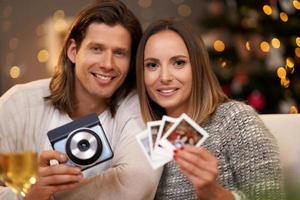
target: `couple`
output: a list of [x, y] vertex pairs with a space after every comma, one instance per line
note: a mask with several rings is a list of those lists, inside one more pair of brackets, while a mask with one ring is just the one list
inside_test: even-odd
[[[80, 12], [74, 19], [65, 40], [54, 75], [51, 80], [41, 80], [22, 85], [17, 85], [4, 94], [0, 100], [0, 151], [15, 151], [22, 150], [22, 146], [34, 146], [39, 155], [39, 171], [37, 182], [28, 193], [25, 199], [160, 199], [212, 199], [216, 200], [249, 199], [282, 199], [283, 195], [278, 151], [273, 139], [252, 108], [241, 103], [229, 100], [223, 92], [210, 66], [207, 51], [201, 39], [191, 27], [182, 22], [174, 20], [161, 20], [152, 23], [143, 34], [138, 20], [121, 1], [104, 1], [91, 5]], [[68, 166], [63, 164], [67, 159], [65, 155], [52, 150], [46, 135], [47, 131], [93, 112], [97, 113], [114, 152], [114, 159], [82, 172], [76, 167]], [[177, 118], [181, 113], [186, 113], [210, 134], [202, 148], [188, 147], [174, 151], [174, 160], [166, 165], [163, 170], [152, 171], [133, 136], [143, 130], [144, 122], [161, 119], [164, 114]], [[13, 199], [12, 194], [6, 187], [0, 185], [0, 199]], [[52, 159], [58, 160], [61, 164], [49, 165]], [[135, 93], [136, 84], [138, 97]]]

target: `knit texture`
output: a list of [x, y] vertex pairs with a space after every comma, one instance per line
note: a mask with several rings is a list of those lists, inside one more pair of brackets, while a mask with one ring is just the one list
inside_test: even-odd
[[[230, 101], [219, 106], [209, 121], [205, 124], [201, 125], [209, 134], [208, 139], [201, 145], [211, 152], [218, 159], [219, 163], [218, 169], [219, 173], [218, 182], [230, 191], [234, 191], [240, 195], [242, 199], [257, 200], [277, 200], [285, 199], [284, 195], [281, 166], [280, 167], [279, 152], [275, 138], [270, 134], [263, 123], [258, 117], [257, 113], [249, 106], [237, 101]], [[192, 183], [182, 174], [174, 161], [165, 165], [164, 170], [158, 188], [155, 199], [162, 200], [170, 199], [174, 200], [179, 199], [197, 199]]]

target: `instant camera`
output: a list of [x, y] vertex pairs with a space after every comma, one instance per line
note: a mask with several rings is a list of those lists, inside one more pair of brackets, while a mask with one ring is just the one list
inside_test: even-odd
[[113, 157], [113, 152], [105, 134], [101, 124], [96, 113], [94, 113], [89, 115], [81, 117], [79, 119], [49, 131], [47, 134], [53, 148], [58, 151], [66, 154], [68, 158], [67, 164], [74, 165], [80, 167], [82, 171], [96, 165], [108, 160]]

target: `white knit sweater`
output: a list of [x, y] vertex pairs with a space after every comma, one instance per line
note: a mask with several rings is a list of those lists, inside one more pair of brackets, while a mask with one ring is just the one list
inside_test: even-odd
[[[95, 176], [92, 178], [86, 178], [79, 188], [67, 192], [63, 192], [55, 195], [55, 199], [70, 199], [74, 200], [79, 199], [91, 200], [100, 199], [153, 199], [160, 175], [161, 171], [153, 171], [146, 160], [134, 138], [134, 135], [140, 132], [144, 125], [141, 120], [138, 99], [136, 95], [131, 94], [121, 102], [115, 117], [113, 119], [108, 110], [103, 112], [99, 117], [108, 139], [114, 152], [114, 156], [112, 160], [103, 163], [84, 172], [86, 176]], [[18, 151], [24, 149], [33, 148], [39, 153], [44, 150], [52, 149], [46, 134], [50, 130], [71, 121], [70, 117], [66, 114], [60, 112], [56, 109], [48, 102], [42, 98], [49, 95], [49, 79], [15, 86], [3, 95], [0, 99], [0, 152], [7, 151]], [[12, 193], [8, 188], [0, 186], [0, 199], [14, 199]]]

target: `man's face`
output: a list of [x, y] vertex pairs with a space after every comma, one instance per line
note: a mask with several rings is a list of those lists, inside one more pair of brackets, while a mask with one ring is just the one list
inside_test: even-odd
[[118, 89], [125, 79], [129, 69], [131, 50], [131, 36], [127, 29], [120, 25], [109, 26], [103, 23], [91, 23], [87, 29], [86, 35], [81, 44], [80, 48], [76, 51], [76, 45], [73, 39], [68, 49], [68, 57], [75, 65], [75, 72], [76, 76], [75, 87], [76, 97], [81, 96], [85, 98], [89, 98], [102, 101], [110, 98], [117, 89]]

